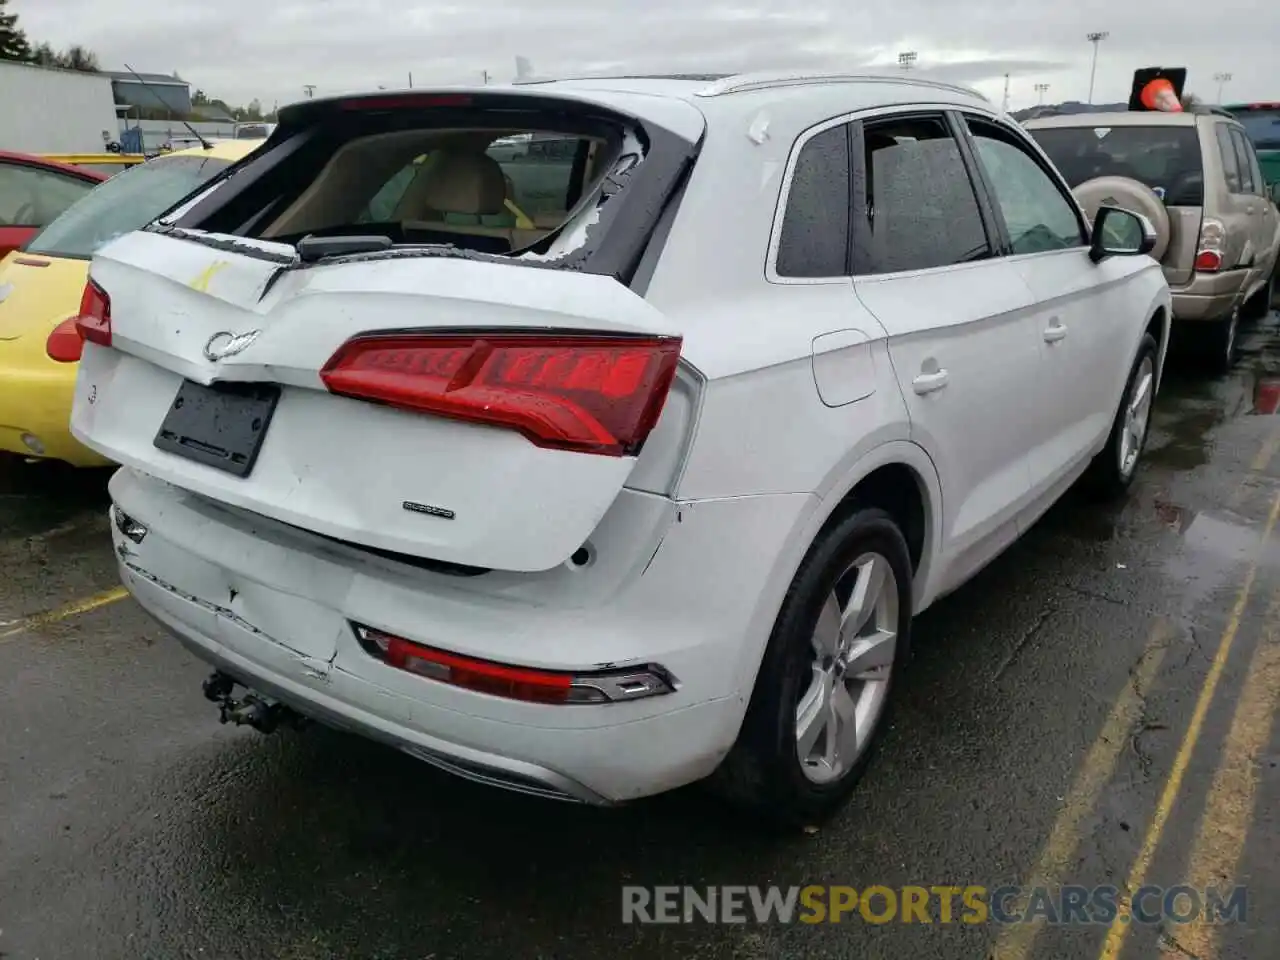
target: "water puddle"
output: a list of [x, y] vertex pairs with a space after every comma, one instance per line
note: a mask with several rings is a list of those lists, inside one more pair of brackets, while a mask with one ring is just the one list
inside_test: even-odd
[[1259, 565], [1280, 567], [1280, 546], [1273, 540], [1264, 545], [1259, 543], [1262, 530], [1260, 525], [1226, 515], [1193, 512], [1174, 504], [1158, 503], [1156, 507], [1157, 516], [1182, 535], [1183, 548], [1170, 555], [1163, 564], [1165, 573], [1180, 584], [1179, 592], [1186, 612], [1229, 584], [1238, 581], [1240, 566], [1257, 558]]

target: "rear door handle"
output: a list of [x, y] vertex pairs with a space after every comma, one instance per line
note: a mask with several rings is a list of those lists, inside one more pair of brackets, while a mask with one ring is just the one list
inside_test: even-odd
[[1055, 317], [1051, 319], [1050, 326], [1046, 328], [1043, 334], [1044, 340], [1049, 343], [1057, 342], [1065, 338], [1068, 333], [1068, 328], [1062, 324], [1059, 318]]
[[948, 384], [949, 375], [945, 368], [935, 372], [919, 375], [912, 382], [914, 391], [919, 395], [924, 395], [942, 389]]

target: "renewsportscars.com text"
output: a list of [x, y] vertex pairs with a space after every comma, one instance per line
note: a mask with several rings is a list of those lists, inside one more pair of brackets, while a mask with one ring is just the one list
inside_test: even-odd
[[[747, 886], [692, 887], [688, 886], [622, 887], [622, 919], [624, 923], [840, 923], [917, 923], [1014, 924], [1031, 922], [1110, 925], [1120, 913], [1125, 896], [1114, 886], [1019, 887], [947, 886], [866, 887], [809, 885], [803, 887]], [[1240, 886], [1222, 889], [1210, 888], [1143, 886], [1129, 900], [1133, 921], [1141, 924], [1202, 922], [1213, 924], [1246, 922], [1247, 888]]]

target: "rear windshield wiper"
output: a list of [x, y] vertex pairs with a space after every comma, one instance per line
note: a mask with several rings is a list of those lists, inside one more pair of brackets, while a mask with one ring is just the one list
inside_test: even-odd
[[394, 244], [390, 237], [378, 235], [346, 236], [329, 237], [307, 236], [299, 240], [296, 246], [300, 260], [304, 262], [313, 263], [328, 257], [362, 253], [383, 251], [391, 248]]

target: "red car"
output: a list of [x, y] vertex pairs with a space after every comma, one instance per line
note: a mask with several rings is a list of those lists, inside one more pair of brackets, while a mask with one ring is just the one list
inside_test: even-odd
[[0, 258], [20, 247], [38, 230], [46, 225], [106, 178], [105, 174], [19, 153], [0, 151]]

